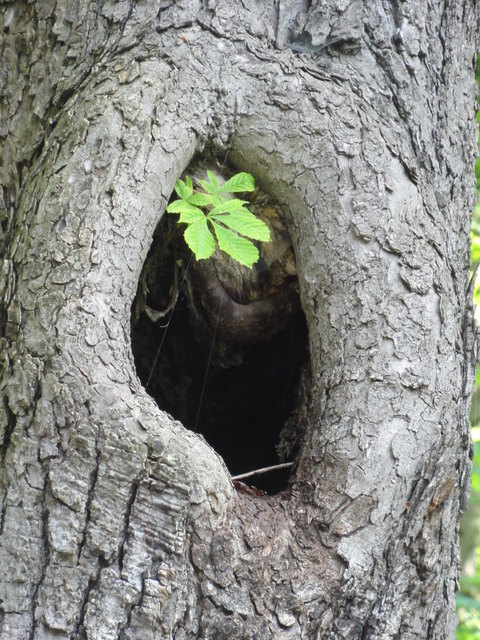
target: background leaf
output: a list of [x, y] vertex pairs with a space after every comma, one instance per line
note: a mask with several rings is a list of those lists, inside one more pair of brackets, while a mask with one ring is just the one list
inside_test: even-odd
[[471, 264], [474, 265], [480, 263], [480, 236], [473, 233], [471, 235]]

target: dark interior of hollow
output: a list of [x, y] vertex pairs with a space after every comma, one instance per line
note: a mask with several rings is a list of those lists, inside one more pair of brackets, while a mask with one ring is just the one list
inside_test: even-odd
[[[232, 476], [281, 462], [276, 448], [287, 420], [295, 414], [301, 371], [308, 361], [308, 341], [305, 317], [300, 309], [286, 327], [268, 340], [242, 348], [241, 364], [219, 365], [214, 356], [209, 362], [213, 336], [202, 337], [192, 324], [192, 315], [189, 311], [187, 288], [184, 285], [171, 315], [154, 322], [143, 312], [135, 314], [135, 302], [132, 315], [132, 348], [138, 376], [158, 405], [186, 427], [203, 435], [207, 441], [222, 457]], [[149, 265], [147, 305], [155, 309], [167, 308], [174, 269], [178, 267], [177, 288], [181, 283], [189, 258], [178, 259], [178, 254], [166, 240], [172, 233], [172, 224], [165, 215], [157, 230], [145, 266]], [[259, 488], [271, 495], [287, 488], [291, 469], [273, 471], [244, 480], [246, 484]], [[288, 459], [293, 460], [297, 451], [293, 448]]]

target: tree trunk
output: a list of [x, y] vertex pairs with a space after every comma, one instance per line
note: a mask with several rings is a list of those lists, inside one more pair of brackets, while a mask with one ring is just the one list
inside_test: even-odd
[[[467, 412], [472, 382], [475, 340], [468, 288], [469, 223], [473, 197], [475, 87], [473, 74], [480, 9], [475, 1], [336, 2], [187, 0], [179, 2], [87, 2], [2, 2], [0, 133], [3, 148], [0, 175], [3, 188], [2, 373], [0, 523], [0, 639], [48, 639], [373, 639], [453, 638], [459, 517], [466, 503], [471, 451]], [[178, 177], [205, 150], [226, 154], [236, 169], [252, 172], [262, 189], [282, 205], [294, 247], [302, 307], [308, 326], [309, 357], [299, 450], [287, 490], [271, 496], [236, 490], [221, 458], [203, 439], [160, 409], [138, 379], [131, 349], [131, 307], [152, 237]]]

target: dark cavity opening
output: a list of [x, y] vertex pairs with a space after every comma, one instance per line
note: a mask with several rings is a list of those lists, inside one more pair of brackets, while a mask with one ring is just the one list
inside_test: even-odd
[[[232, 476], [294, 460], [302, 437], [301, 425], [307, 398], [308, 337], [305, 318], [300, 305], [294, 257], [289, 236], [281, 220], [281, 209], [258, 191], [249, 208], [263, 210], [276, 227], [275, 240], [250, 273], [229, 258], [219, 257], [218, 250], [210, 260], [195, 261], [183, 239], [183, 228], [177, 224], [177, 216], [164, 215], [156, 231], [142, 273], [132, 311], [132, 349], [139, 378], [159, 406], [188, 428], [201, 434], [222, 457]], [[292, 467], [251, 477], [242, 481], [272, 495], [287, 489]], [[275, 245], [278, 255], [270, 255]]]

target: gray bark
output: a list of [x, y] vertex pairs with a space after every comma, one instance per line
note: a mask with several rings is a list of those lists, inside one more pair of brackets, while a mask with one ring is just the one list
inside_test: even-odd
[[[454, 595], [458, 573], [457, 523], [467, 495], [470, 445], [467, 411], [472, 379], [474, 340], [468, 285], [469, 223], [473, 194], [475, 88], [473, 69], [480, 12], [476, 1], [268, 1], [102, 2], [44, 1], [1, 3], [0, 178], [3, 189], [2, 369], [0, 523], [0, 639], [7, 640], [66, 638], [110, 639], [225, 638], [338, 639], [453, 638], [455, 622]], [[178, 177], [205, 145], [226, 151], [236, 167], [249, 171], [286, 209], [297, 260], [302, 304], [309, 327], [311, 378], [304, 437], [289, 495], [258, 497], [236, 492], [221, 458], [205, 442], [159, 409], [137, 379], [130, 346], [130, 309], [151, 238]]]

